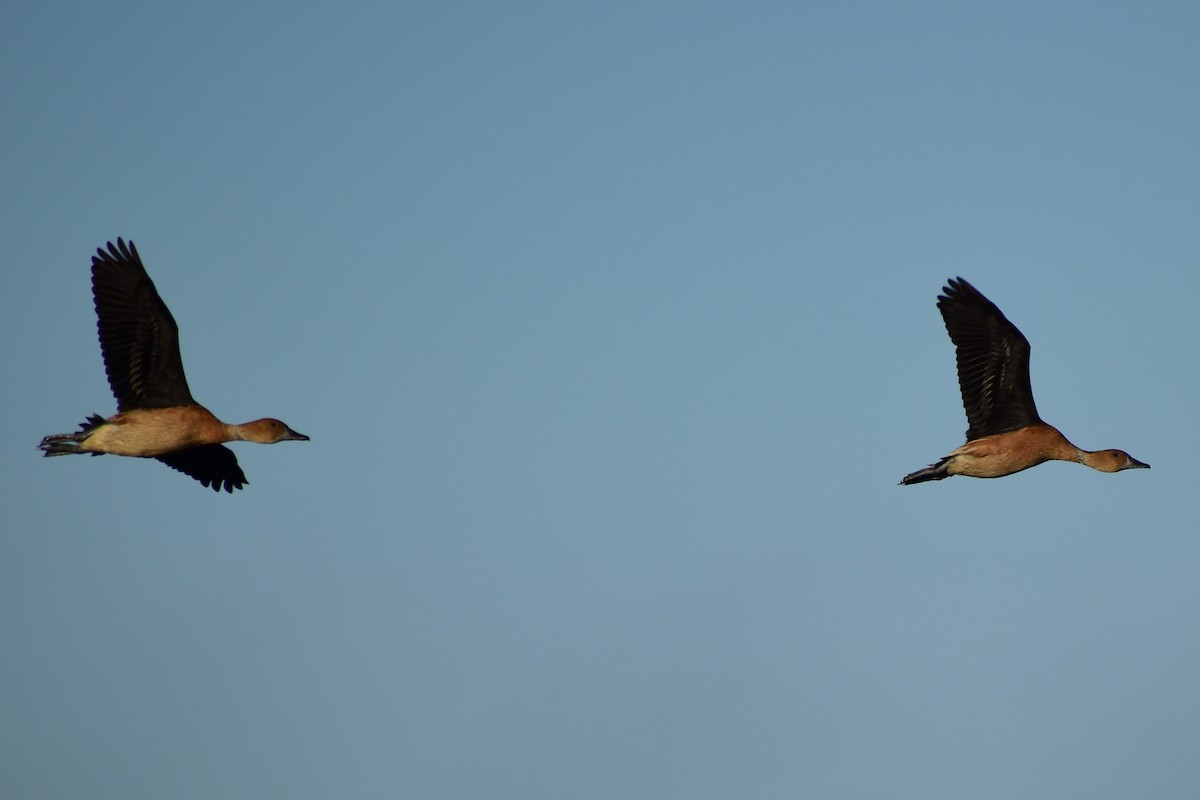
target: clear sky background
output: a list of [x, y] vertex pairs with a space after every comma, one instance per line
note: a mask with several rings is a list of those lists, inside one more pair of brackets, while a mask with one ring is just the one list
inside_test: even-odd
[[[7, 249], [0, 352], [6, 376], [0, 443], [0, 794], [14, 798], [921, 798], [1194, 798], [1200, 795], [1200, 500], [1194, 463], [1200, 282], [1200, 8], [1190, 3], [241, 3], [17, 3], [0, 24], [0, 221]], [[228, 422], [278, 415], [311, 442], [233, 446], [252, 484], [219, 496], [156, 462], [112, 457], [41, 459], [37, 441], [115, 407], [103, 374], [90, 295], [90, 254], [117, 235], [132, 238], [179, 324], [192, 393]], [[1033, 342], [1033, 383], [1041, 414], [1083, 448], [1122, 447], [1154, 469], [1108, 475], [1057, 462], [998, 481], [896, 482], [960, 444], [966, 425], [936, 294], [956, 274], [992, 298]]]

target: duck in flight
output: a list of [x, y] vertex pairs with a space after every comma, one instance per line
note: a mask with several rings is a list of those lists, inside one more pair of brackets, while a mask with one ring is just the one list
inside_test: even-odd
[[937, 301], [951, 340], [956, 348], [959, 383], [969, 425], [966, 443], [934, 464], [905, 476], [900, 483], [906, 485], [961, 475], [984, 478], [1004, 477], [1051, 460], [1075, 462], [1106, 473], [1150, 466], [1119, 450], [1084, 451], [1072, 444], [1056, 428], [1042, 421], [1037, 412], [1030, 385], [1029, 364], [1030, 345], [1025, 337], [992, 302], [962, 278], [950, 279]]
[[98, 320], [98, 332], [109, 383], [117, 401], [118, 413], [107, 419], [92, 414], [76, 433], [45, 436], [39, 446], [46, 456], [89, 453], [154, 458], [217, 491], [242, 489], [248, 482], [232, 451], [221, 444], [228, 441], [249, 441], [268, 444], [284, 441], [305, 441], [309, 439], [277, 419], [265, 418], [239, 425], [225, 424], [193, 399], [184, 376], [179, 346], [177, 325], [148, 275], [133, 243], [118, 238], [115, 246], [110, 242], [92, 258], [93, 294]]

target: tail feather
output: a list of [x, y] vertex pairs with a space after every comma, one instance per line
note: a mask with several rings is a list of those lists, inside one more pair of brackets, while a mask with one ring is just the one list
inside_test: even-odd
[[72, 441], [61, 441], [55, 436], [49, 436], [44, 438], [38, 447], [46, 457], [80, 453], [78, 444]]
[[[94, 414], [89, 416], [85, 422], [81, 423], [79, 432], [45, 436], [37, 448], [43, 451], [45, 457], [58, 456], [86, 452], [79, 449], [79, 444], [87, 439], [96, 428], [105, 423], [104, 417]], [[93, 456], [99, 453], [92, 453]]]
[[935, 480], [940, 480], [950, 476], [947, 470], [950, 458], [944, 458], [938, 462], [927, 467], [916, 471], [907, 475], [900, 481], [900, 485], [906, 485]]

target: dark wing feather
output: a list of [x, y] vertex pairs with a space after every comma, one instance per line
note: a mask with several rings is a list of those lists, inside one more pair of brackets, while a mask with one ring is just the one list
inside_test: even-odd
[[959, 384], [969, 425], [966, 435], [968, 441], [1029, 426], [1041, 422], [1036, 409], [1031, 388], [1029, 370], [1030, 345], [1024, 336], [993, 303], [962, 278], [949, 280], [937, 302], [950, 337], [956, 348]]
[[116, 246], [108, 242], [108, 250], [98, 249], [92, 260], [93, 292], [98, 321], [98, 332], [107, 374], [120, 411], [137, 408], [158, 408], [194, 404], [185, 378], [179, 348], [177, 325], [145, 270], [133, 244], [118, 239]]
[[198, 446], [168, 453], [155, 458], [163, 463], [199, 481], [205, 486], [219, 492], [221, 488], [231, 493], [236, 489], [242, 489], [248, 482], [232, 451], [224, 446], [215, 444]]

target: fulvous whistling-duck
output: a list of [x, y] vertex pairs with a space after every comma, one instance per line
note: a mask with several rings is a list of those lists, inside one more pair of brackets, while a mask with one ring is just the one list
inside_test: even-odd
[[968, 421], [967, 442], [936, 463], [903, 477], [901, 485], [938, 480], [954, 475], [988, 478], [1003, 477], [1051, 460], [1073, 461], [1104, 472], [1150, 467], [1120, 450], [1083, 451], [1068, 441], [1058, 430], [1040, 420], [1031, 391], [1029, 368], [1030, 345], [1022, 333], [987, 298], [962, 278], [950, 279], [937, 303], [956, 351], [960, 389]]
[[235, 441], [249, 441], [267, 444], [290, 440], [307, 441], [310, 437], [299, 434], [277, 419], [262, 419], [240, 425], [225, 424], [194, 400], [187, 385], [180, 354], [177, 325], [143, 266], [134, 244], [118, 238], [116, 246], [109, 242], [107, 252], [100, 248], [92, 258], [93, 292], [103, 359], [119, 413], [107, 419], [92, 414], [77, 433], [46, 436], [39, 445], [45, 456], [90, 453], [154, 458], [218, 491], [240, 489], [248, 482], [233, 452], [220, 443]]

